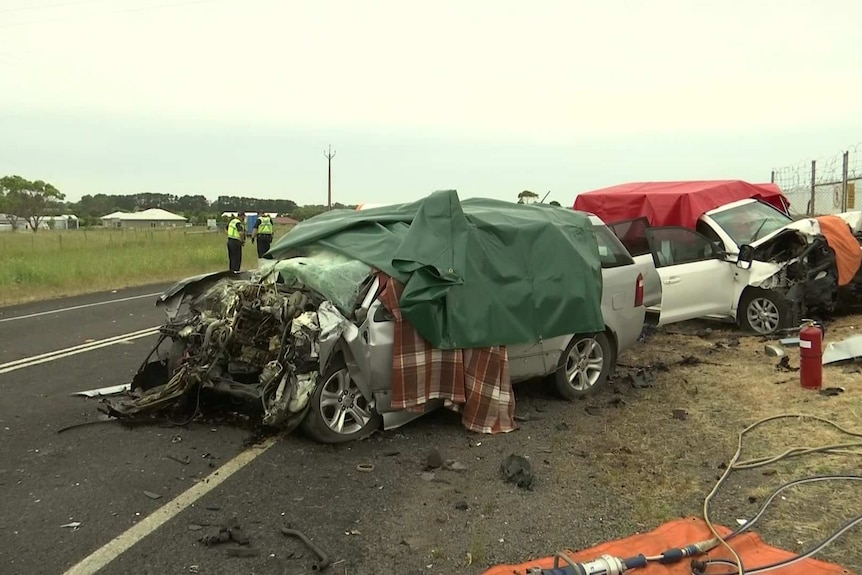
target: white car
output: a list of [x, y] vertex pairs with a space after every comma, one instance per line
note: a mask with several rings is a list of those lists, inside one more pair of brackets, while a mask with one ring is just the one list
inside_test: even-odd
[[[647, 287], [661, 284], [661, 304], [648, 310], [659, 313], [659, 326], [702, 317], [735, 321], [745, 328], [761, 334], [770, 334], [797, 324], [803, 314], [816, 310], [832, 311], [844, 293], [857, 300], [862, 288], [862, 275], [858, 271], [850, 283], [839, 288], [835, 252], [826, 241], [817, 218], [808, 218], [796, 221], [767, 203], [752, 199], [744, 199], [710, 210], [699, 217], [694, 230], [684, 227], [650, 227], [644, 218], [608, 224], [644, 270], [654, 265], [654, 271], [645, 271]], [[862, 212], [839, 214], [859, 242]]]

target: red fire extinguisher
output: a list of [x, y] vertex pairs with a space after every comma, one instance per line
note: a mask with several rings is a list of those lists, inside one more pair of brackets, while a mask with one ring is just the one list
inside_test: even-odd
[[807, 389], [818, 390], [822, 388], [822, 351], [823, 331], [818, 325], [811, 323], [801, 328], [799, 337], [800, 341], [800, 382], [802, 387]]

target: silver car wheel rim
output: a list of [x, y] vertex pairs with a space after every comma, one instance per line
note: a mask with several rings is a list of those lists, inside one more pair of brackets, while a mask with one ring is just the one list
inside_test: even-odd
[[566, 359], [566, 373], [570, 386], [577, 391], [586, 391], [597, 383], [602, 373], [604, 365], [604, 351], [598, 341], [592, 338], [587, 338], [579, 341], [573, 346]]
[[747, 316], [749, 324], [755, 331], [761, 334], [769, 334], [773, 332], [778, 328], [780, 319], [780, 313], [776, 304], [768, 298], [758, 298], [751, 301], [747, 309]]
[[359, 432], [368, 424], [372, 416], [367, 402], [356, 385], [351, 378], [347, 369], [343, 368], [333, 374], [323, 385], [320, 396], [319, 409], [324, 422], [329, 429], [335, 433], [343, 435], [348, 435]]

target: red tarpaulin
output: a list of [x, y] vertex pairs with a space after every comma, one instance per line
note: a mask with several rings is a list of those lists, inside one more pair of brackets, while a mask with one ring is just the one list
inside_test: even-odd
[[[639, 553], [647, 555], [658, 555], [669, 549], [709, 539], [713, 536], [703, 521], [696, 518], [687, 518], [666, 523], [653, 531], [606, 543], [574, 553], [568, 553], [574, 561], [589, 561], [606, 554], [618, 557], [629, 557]], [[766, 545], [757, 534], [749, 532], [732, 539], [731, 544], [739, 555], [746, 570], [795, 559], [794, 553]], [[851, 571], [841, 566], [810, 558], [774, 570], [775, 575], [854, 575]], [[486, 570], [483, 575], [527, 575], [530, 568], [538, 566], [544, 569], [553, 568], [554, 557], [546, 557], [518, 565], [499, 565]], [[643, 575], [691, 575], [691, 560], [687, 559], [674, 564], [664, 565], [655, 562], [634, 572]], [[731, 555], [722, 545], [707, 553], [706, 558], [719, 559], [732, 559]], [[710, 568], [706, 573], [736, 573], [736, 568], [719, 566]], [[715, 526], [720, 535], [726, 536], [731, 532], [727, 527]]]
[[753, 184], [736, 180], [717, 180], [713, 181], [693, 181], [630, 183], [578, 194], [573, 209], [595, 214], [607, 223], [611, 223], [643, 217], [647, 218], [651, 226], [682, 226], [694, 229], [698, 218], [706, 212], [729, 203], [745, 199], [759, 199], [787, 213], [788, 202], [776, 184]]

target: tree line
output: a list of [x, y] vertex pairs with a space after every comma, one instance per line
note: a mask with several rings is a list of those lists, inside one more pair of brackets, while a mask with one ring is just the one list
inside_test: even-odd
[[[86, 194], [77, 202], [64, 202], [66, 196], [52, 185], [40, 180], [31, 181], [17, 175], [0, 177], [0, 213], [5, 214], [13, 228], [22, 227], [21, 219], [27, 222], [32, 230], [38, 230], [44, 218], [52, 215], [75, 214], [79, 219], [79, 226], [99, 225], [101, 216], [118, 211], [131, 212], [152, 208], [159, 208], [188, 217], [190, 223], [203, 225], [211, 218], [220, 218], [222, 213], [242, 211], [275, 213], [301, 221], [327, 211], [327, 205], [299, 205], [291, 199], [265, 199], [241, 196], [219, 196], [214, 202], [201, 195], [180, 195], [159, 193], [115, 194]], [[335, 202], [333, 209], [355, 208], [356, 207]]]

